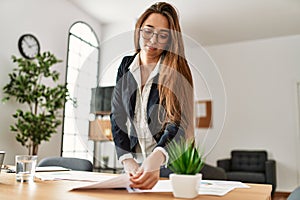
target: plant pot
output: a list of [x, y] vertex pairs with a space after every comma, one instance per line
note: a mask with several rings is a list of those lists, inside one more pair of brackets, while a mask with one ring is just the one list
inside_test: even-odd
[[179, 174], [170, 174], [171, 186], [172, 184], [173, 189], [173, 193], [174, 197], [179, 198], [194, 198], [197, 196], [198, 196], [200, 184], [202, 178], [202, 174], [191, 175]]

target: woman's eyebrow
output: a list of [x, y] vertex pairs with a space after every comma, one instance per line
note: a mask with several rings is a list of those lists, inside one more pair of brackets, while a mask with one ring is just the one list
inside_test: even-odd
[[[169, 29], [159, 29], [160, 32], [165, 32], [169, 33]], [[146, 26], [150, 28], [156, 29], [155, 28], [155, 27], [151, 25], [144, 25]]]
[[150, 25], [144, 25], [150, 28], [154, 28], [154, 26]]
[[169, 33], [170, 32], [169, 29], [161, 29], [160, 32], [164, 32]]

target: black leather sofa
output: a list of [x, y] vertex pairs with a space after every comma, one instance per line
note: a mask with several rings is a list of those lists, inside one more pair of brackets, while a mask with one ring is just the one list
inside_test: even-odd
[[217, 160], [217, 166], [223, 168], [225, 171], [227, 176], [227, 180], [241, 181], [245, 183], [253, 183], [272, 184], [272, 194], [274, 194], [276, 187], [276, 164], [275, 160], [269, 160], [268, 157], [267, 152], [263, 150], [262, 151], [250, 150], [233, 150], [231, 153], [231, 158]]

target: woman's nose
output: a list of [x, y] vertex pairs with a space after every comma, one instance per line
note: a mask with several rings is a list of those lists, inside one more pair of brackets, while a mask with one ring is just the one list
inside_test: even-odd
[[153, 44], [157, 43], [158, 35], [157, 33], [153, 33], [152, 37], [150, 39], [151, 43], [155, 43]]

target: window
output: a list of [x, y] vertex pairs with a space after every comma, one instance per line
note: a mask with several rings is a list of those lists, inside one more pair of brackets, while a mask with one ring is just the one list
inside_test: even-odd
[[74, 107], [71, 101], [66, 102], [64, 112], [62, 155], [64, 157], [74, 157], [87, 159], [93, 162], [93, 142], [88, 140], [89, 121], [88, 117], [90, 112], [91, 92], [91, 88], [95, 88], [97, 86], [98, 78], [99, 56], [99, 44], [96, 35], [91, 27], [85, 23], [81, 22], [77, 22], [71, 26], [69, 33], [69, 37], [66, 78], [67, 86], [70, 94], [72, 98], [76, 99], [77, 103], [77, 107]]

